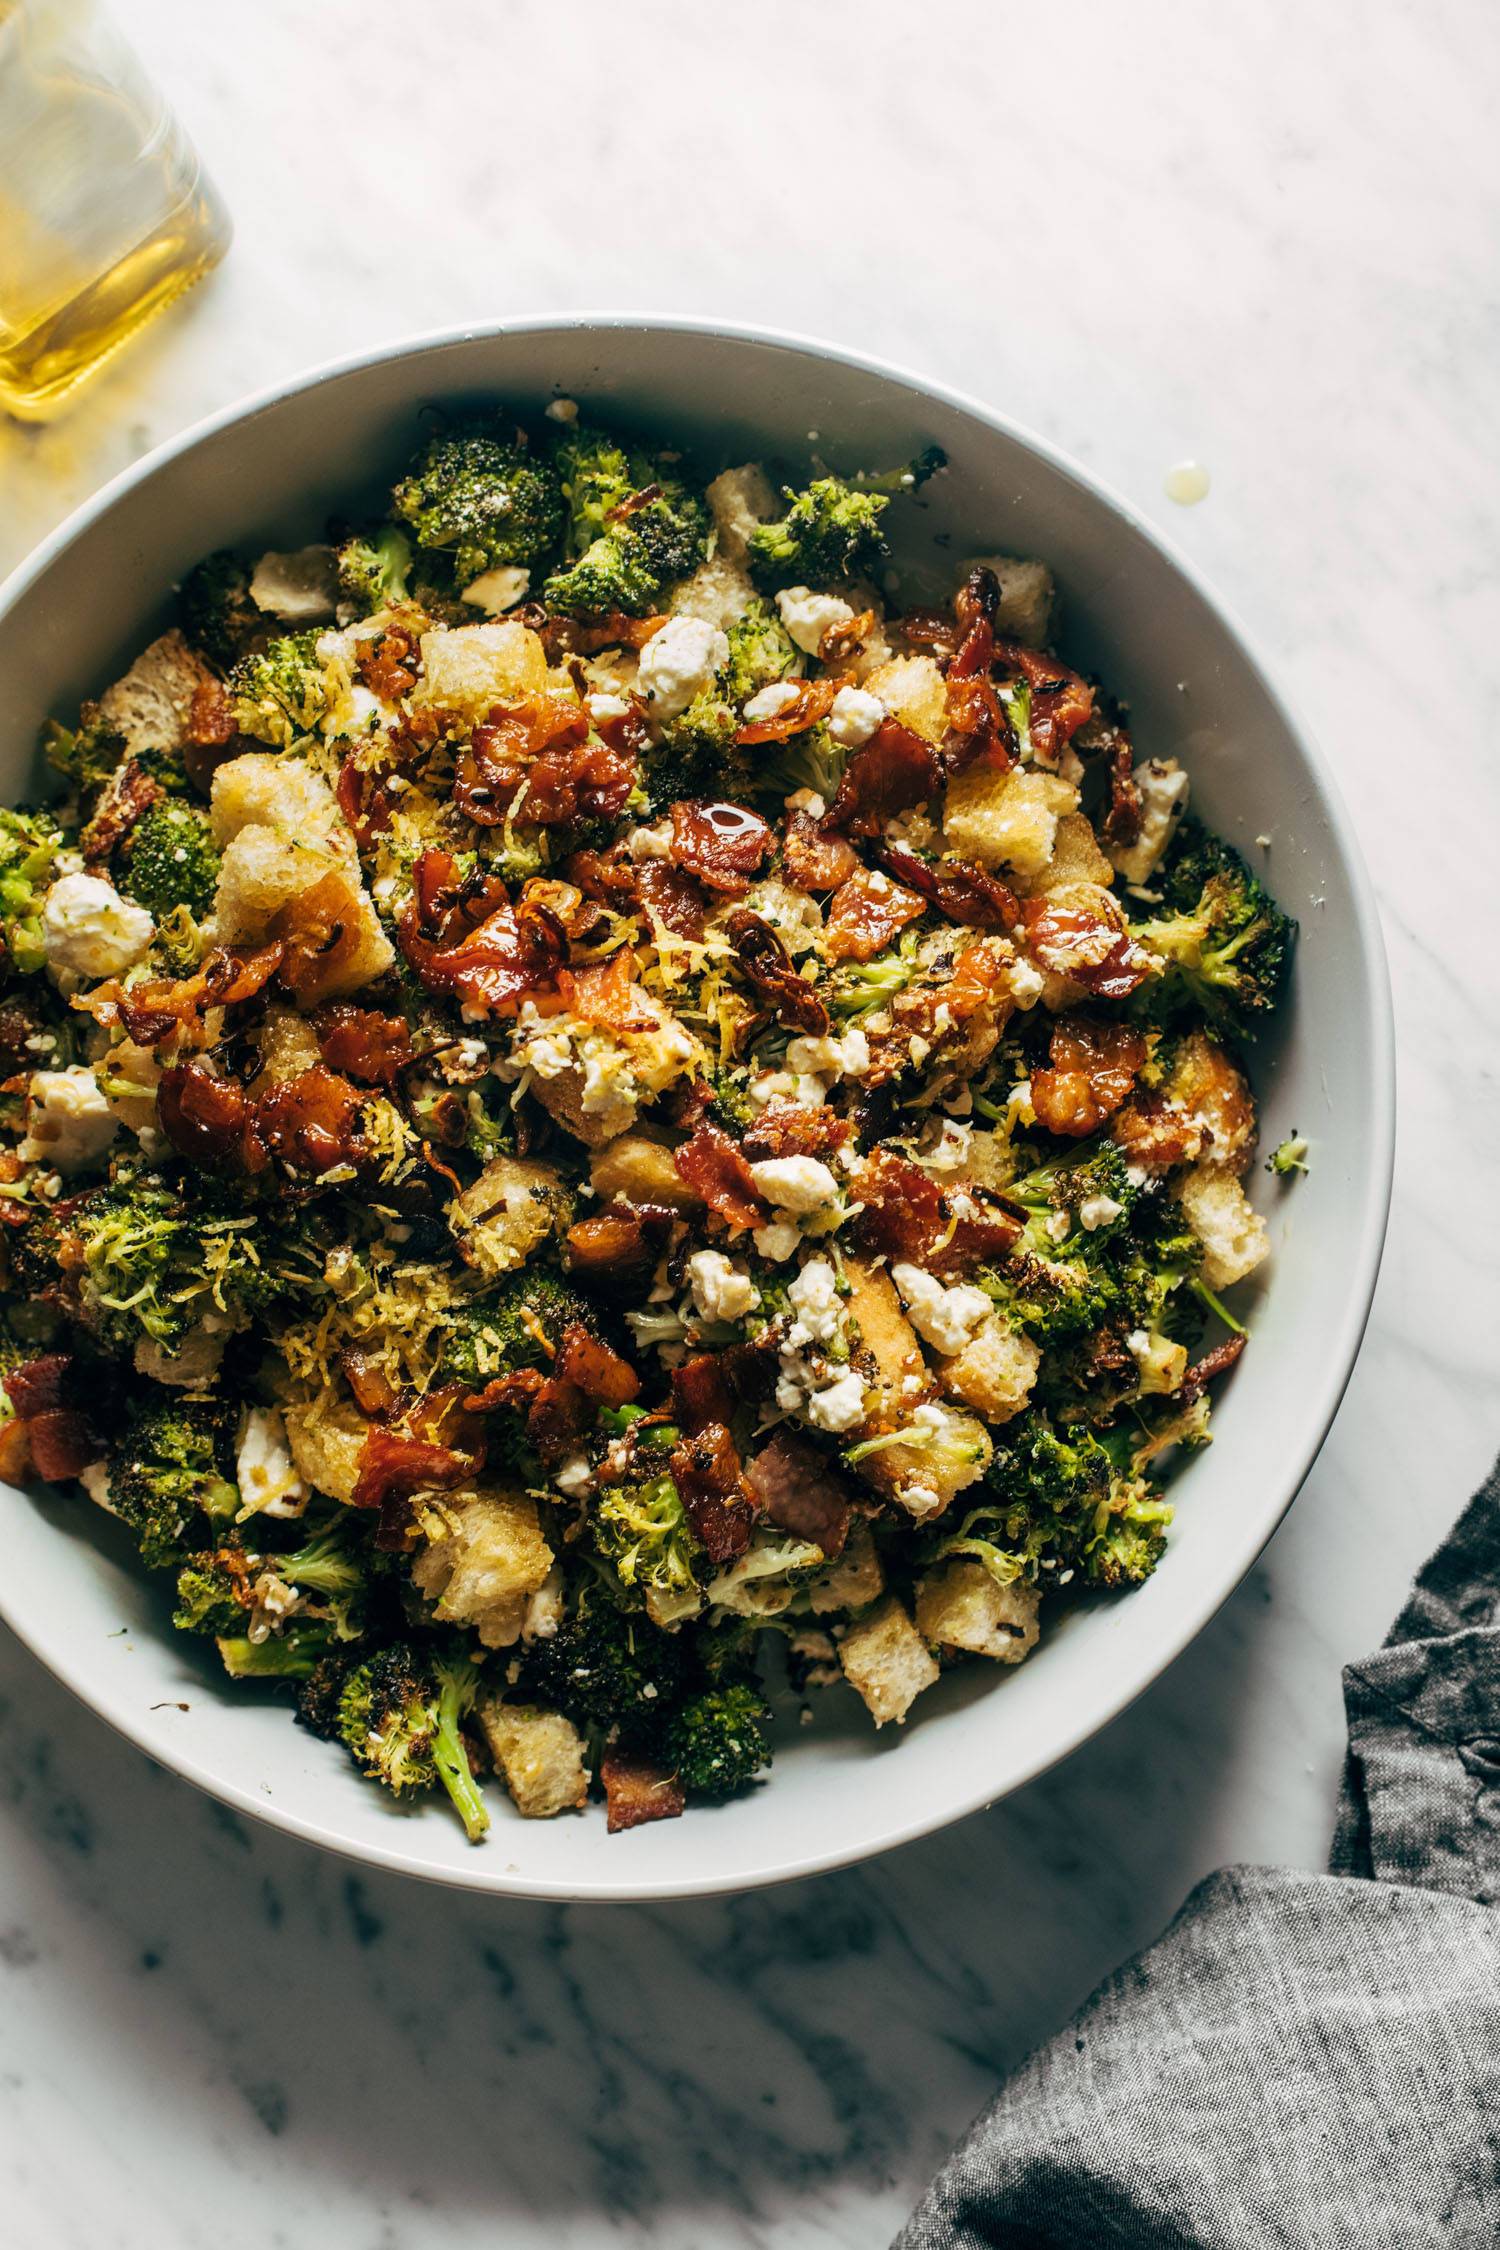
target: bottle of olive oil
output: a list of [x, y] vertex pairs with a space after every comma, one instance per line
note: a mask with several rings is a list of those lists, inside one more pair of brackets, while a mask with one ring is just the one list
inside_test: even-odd
[[148, 320], [213, 267], [229, 246], [231, 222], [187, 138], [134, 55], [94, 0], [0, 0], [0, 407], [27, 418], [45, 416]]

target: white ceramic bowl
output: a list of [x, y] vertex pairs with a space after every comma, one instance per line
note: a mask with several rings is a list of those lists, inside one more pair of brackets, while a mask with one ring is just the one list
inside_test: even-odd
[[906, 1727], [876, 1736], [850, 1694], [830, 1690], [818, 1726], [790, 1732], [768, 1784], [727, 1805], [608, 1839], [601, 1814], [526, 1824], [492, 1783], [493, 1831], [476, 1849], [437, 1799], [408, 1813], [294, 1724], [284, 1702], [216, 1678], [85, 1501], [8, 1492], [0, 1613], [50, 1668], [129, 1740], [230, 1805], [355, 1858], [468, 1888], [535, 1897], [623, 1900], [721, 1892], [827, 1869], [910, 1839], [1002, 1797], [1071, 1751], [1120, 1711], [1183, 1649], [1240, 1580], [1295, 1495], [1331, 1422], [1360, 1344], [1382, 1245], [1392, 1156], [1393, 1080], [1388, 988], [1375, 908], [1351, 827], [1326, 767], [1234, 627], [1184, 564], [1087, 475], [983, 406], [892, 369], [803, 341], [666, 320], [608, 318], [526, 322], [421, 340], [313, 374], [204, 424], [137, 465], [76, 514], [0, 592], [0, 770], [7, 802], [26, 789], [39, 720], [100, 689], [168, 616], [168, 589], [199, 555], [219, 545], [294, 544], [393, 473], [411, 449], [419, 407], [469, 397], [535, 410], [560, 391], [605, 415], [694, 439], [716, 463], [761, 457], [800, 467], [811, 446], [841, 467], [896, 464], [935, 440], [951, 469], [893, 515], [902, 569], [947, 585], [963, 554], [996, 549], [1046, 557], [1064, 590], [1064, 650], [1130, 702], [1138, 744], [1183, 758], [1207, 821], [1250, 850], [1267, 834], [1272, 886], [1303, 924], [1292, 1006], [1259, 1060], [1266, 1146], [1298, 1128], [1317, 1150], [1311, 1176], [1284, 1192], [1257, 1175], [1275, 1246], [1250, 1348], [1216, 1408], [1217, 1442], [1176, 1480], [1177, 1521], [1163, 1566], [1142, 1590], [1061, 1622], [1016, 1674], [969, 1665], [926, 1695]]

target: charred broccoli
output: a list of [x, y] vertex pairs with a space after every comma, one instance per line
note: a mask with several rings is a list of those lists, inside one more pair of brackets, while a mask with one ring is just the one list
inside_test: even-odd
[[1233, 848], [1210, 834], [1190, 815], [1174, 840], [1162, 881], [1163, 911], [1157, 918], [1133, 926], [1136, 938], [1167, 964], [1166, 975], [1149, 987], [1151, 1007], [1197, 1004], [1212, 1020], [1247, 1032], [1277, 1005], [1289, 970], [1297, 929]]
[[43, 729], [43, 746], [48, 762], [65, 777], [80, 801], [87, 802], [100, 790], [121, 763], [125, 753], [125, 737], [105, 724], [97, 705], [84, 704], [77, 728], [70, 729], [50, 720]]
[[644, 1481], [607, 1486], [591, 1518], [595, 1548], [608, 1562], [622, 1586], [640, 1594], [667, 1598], [693, 1592], [703, 1551], [690, 1526], [677, 1487], [671, 1476], [664, 1474]]
[[46, 814], [0, 808], [0, 933], [13, 966], [22, 974], [32, 974], [44, 967], [46, 957], [41, 934], [41, 910], [63, 837]]
[[409, 473], [393, 490], [393, 507], [423, 549], [450, 556], [456, 585], [462, 586], [500, 564], [531, 564], [558, 541], [564, 524], [564, 498], [555, 464], [531, 450], [522, 436], [492, 421], [448, 430], [435, 435]]
[[762, 1694], [746, 1681], [735, 1681], [713, 1688], [684, 1702], [673, 1714], [664, 1735], [664, 1756], [688, 1792], [712, 1798], [726, 1797], [753, 1779], [772, 1759], [766, 1728], [770, 1710]]
[[264, 649], [239, 659], [226, 681], [235, 724], [241, 732], [276, 749], [289, 748], [298, 738], [314, 732], [333, 704], [329, 683], [317, 651], [321, 630], [311, 629], [272, 640]]
[[637, 1737], [652, 1730], [680, 1693], [689, 1654], [681, 1638], [655, 1628], [640, 1611], [623, 1612], [601, 1592], [588, 1591], [551, 1637], [533, 1642], [521, 1661], [524, 1694], [551, 1708], [560, 1710], [586, 1727], [605, 1729], [616, 1723]]
[[362, 1771], [399, 1795], [404, 1790], [425, 1790], [440, 1782], [452, 1799], [471, 1841], [478, 1841], [489, 1826], [489, 1816], [476, 1785], [460, 1729], [476, 1698], [479, 1669], [456, 1648], [421, 1652], [409, 1643], [394, 1643], [354, 1663], [327, 1660], [311, 1671], [299, 1701], [299, 1717], [313, 1732], [342, 1742]]
[[[546, 580], [541, 595], [550, 608], [577, 616], [616, 611], [633, 616], [648, 613], [669, 583], [692, 572], [707, 553], [708, 511], [686, 484], [644, 456], [623, 453], [612, 441], [585, 434], [568, 442], [563, 474], [570, 491], [570, 561]], [[622, 469], [631, 482], [621, 491]]]
[[250, 596], [251, 571], [239, 555], [223, 549], [205, 558], [188, 573], [177, 592], [177, 616], [184, 636], [220, 671], [227, 671], [266, 630], [266, 619]]
[[180, 1567], [191, 1535], [211, 1526], [231, 1521], [239, 1505], [239, 1492], [229, 1473], [233, 1416], [213, 1402], [190, 1398], [157, 1396], [131, 1406], [108, 1464], [108, 1508], [129, 1527], [150, 1567]]
[[353, 534], [337, 547], [336, 563], [341, 596], [363, 616], [368, 616], [406, 600], [412, 564], [412, 544], [404, 532], [395, 524], [386, 524], [367, 534]]
[[122, 852], [121, 887], [159, 919], [184, 906], [197, 920], [206, 917], [213, 907], [220, 860], [207, 812], [198, 806], [178, 799], [160, 799], [149, 806], [133, 826]]
[[553, 1355], [564, 1328], [571, 1323], [593, 1324], [594, 1315], [584, 1300], [561, 1278], [543, 1268], [522, 1270], [506, 1277], [495, 1291], [453, 1309], [442, 1344], [441, 1379], [479, 1384], [512, 1368], [544, 1365]]

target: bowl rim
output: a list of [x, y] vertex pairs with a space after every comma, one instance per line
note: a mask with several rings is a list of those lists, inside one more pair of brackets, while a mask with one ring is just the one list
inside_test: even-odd
[[939, 1832], [1034, 1783], [1114, 1722], [1169, 1669], [1235, 1592], [1291, 1509], [1326, 1440], [1353, 1373], [1370, 1315], [1387, 1231], [1393, 1181], [1396, 1101], [1394, 1019], [1389, 970], [1373, 885], [1342, 790], [1312, 731], [1269, 673], [1246, 626], [1187, 556], [1108, 482], [1064, 450], [971, 394], [897, 362], [793, 330], [682, 314], [587, 311], [535, 314], [424, 330], [320, 362], [195, 421], [111, 478], [57, 525], [0, 584], [0, 627], [22, 596], [121, 499], [168, 464], [226, 429], [304, 392], [362, 370], [425, 353], [513, 336], [586, 331], [655, 332], [764, 345], [832, 362], [938, 400], [1029, 452], [1124, 522], [1180, 575], [1228, 637], [1319, 784], [1334, 840], [1348, 874], [1364, 975], [1362, 1001], [1371, 1052], [1370, 1161], [1336, 1349], [1322, 1353], [1322, 1395], [1297, 1458], [1287, 1466], [1283, 1496], [1231, 1581], [1198, 1597], [1117, 1691], [1048, 1746], [1020, 1757], [1015, 1774], [998, 1793], [981, 1784], [957, 1793], [931, 1814], [905, 1820], [876, 1843], [821, 1849], [726, 1874], [672, 1881], [582, 1879], [575, 1885], [508, 1872], [502, 1854], [493, 1854], [493, 1870], [415, 1862], [399, 1845], [354, 1841], [211, 1769], [71, 1674], [64, 1649], [38, 1622], [19, 1614], [0, 1576], [0, 1619], [70, 1692], [132, 1745], [231, 1809], [349, 1861], [464, 1891], [499, 1897], [603, 1905], [728, 1896], [835, 1871]]

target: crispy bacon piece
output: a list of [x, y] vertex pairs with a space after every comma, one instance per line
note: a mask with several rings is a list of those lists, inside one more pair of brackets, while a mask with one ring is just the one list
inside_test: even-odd
[[799, 1154], [824, 1158], [847, 1144], [853, 1131], [849, 1119], [824, 1106], [810, 1106], [789, 1100], [772, 1099], [746, 1129], [740, 1143], [748, 1160], [757, 1161]]
[[878, 855], [887, 871], [930, 903], [948, 920], [964, 926], [1012, 930], [1020, 920], [1020, 907], [1013, 891], [986, 868], [965, 860], [945, 857], [937, 866], [929, 865], [903, 843], [884, 845]]
[[641, 1386], [636, 1372], [623, 1357], [593, 1335], [581, 1322], [570, 1322], [563, 1329], [553, 1369], [555, 1379], [572, 1383], [585, 1397], [600, 1405], [616, 1408], [635, 1401]]
[[[845, 620], [833, 622], [824, 628], [819, 640], [818, 654], [820, 662], [829, 666], [843, 666], [863, 650], [875, 632], [877, 621], [874, 609], [868, 609]], [[839, 683], [834, 682], [835, 691]]]
[[1069, 1013], [1054, 1025], [1050, 1043], [1050, 1067], [1031, 1072], [1031, 1099], [1038, 1121], [1049, 1131], [1063, 1137], [1081, 1137], [1097, 1130], [1123, 1103], [1149, 1051], [1143, 1034], [1129, 1025], [1106, 1023]]
[[620, 1034], [649, 1028], [655, 1019], [642, 1003], [642, 990], [634, 976], [635, 960], [627, 947], [603, 962], [589, 965], [576, 972], [562, 970], [559, 974], [559, 987], [567, 1009], [587, 1021]]
[[93, 816], [81, 832], [78, 843], [85, 859], [91, 866], [109, 857], [116, 847], [127, 837], [143, 813], [165, 794], [160, 783], [150, 776], [138, 759], [128, 758], [110, 777]]
[[335, 790], [338, 805], [360, 848], [367, 849], [377, 835], [388, 829], [396, 793], [389, 788], [395, 771], [375, 771], [360, 765], [353, 755], [341, 764]]
[[1198, 1397], [1208, 1384], [1234, 1366], [1246, 1347], [1248, 1335], [1241, 1333], [1229, 1337], [1211, 1349], [1189, 1369], [1173, 1395], [1175, 1400], [1187, 1405]]
[[724, 1219], [733, 1232], [744, 1231], [765, 1224], [769, 1213], [757, 1191], [747, 1163], [737, 1146], [719, 1127], [705, 1120], [699, 1122], [689, 1139], [674, 1151], [674, 1164], [679, 1175], [707, 1207]]
[[545, 694], [515, 702], [496, 704], [475, 731], [467, 751], [461, 756], [453, 790], [454, 801], [469, 818], [491, 827], [515, 817], [541, 827], [569, 825], [581, 818], [613, 818], [623, 807], [638, 776], [638, 760], [601, 741], [591, 739], [587, 713], [568, 696]]
[[375, 1424], [370, 1430], [360, 1452], [357, 1479], [351, 1495], [351, 1505], [364, 1509], [385, 1509], [391, 1501], [405, 1501], [420, 1490], [450, 1490], [474, 1476], [480, 1463], [430, 1439], [404, 1434]]
[[[71, 1353], [46, 1354], [16, 1366], [4, 1378], [4, 1387], [23, 1432], [30, 1466], [45, 1482], [64, 1482], [78, 1476], [83, 1468], [103, 1454], [104, 1447], [77, 1398], [81, 1372]], [[21, 1473], [27, 1464], [18, 1458], [13, 1467]]]
[[718, 1354], [701, 1352], [691, 1356], [672, 1372], [670, 1382], [674, 1418], [682, 1429], [692, 1436], [715, 1424], [728, 1425], [735, 1411], [736, 1398]]
[[824, 945], [825, 957], [834, 964], [849, 960], [865, 963], [884, 950], [905, 926], [924, 912], [924, 899], [883, 872], [859, 866], [833, 895], [828, 907]]
[[783, 856], [787, 881], [796, 887], [812, 892], [835, 890], [853, 875], [861, 863], [852, 847], [842, 837], [822, 834], [816, 822], [805, 811], [797, 810], [788, 815], [784, 829]]
[[785, 685], [796, 692], [779, 710], [768, 717], [750, 722], [739, 729], [736, 740], [740, 745], [749, 746], [784, 740], [811, 727], [828, 716], [836, 696], [838, 682], [825, 678], [815, 681], [787, 681]]
[[669, 622], [665, 613], [636, 618], [619, 611], [606, 611], [582, 620], [549, 612], [540, 604], [528, 604], [509, 614], [541, 635], [550, 657], [566, 654], [591, 655], [610, 647], [640, 648]]
[[212, 1172], [257, 1173], [265, 1168], [270, 1157], [257, 1129], [254, 1105], [239, 1082], [216, 1076], [202, 1060], [175, 1063], [164, 1071], [157, 1088], [158, 1125], [176, 1151], [196, 1168]]
[[185, 730], [186, 747], [202, 751], [222, 750], [233, 741], [237, 732], [230, 700], [223, 683], [215, 677], [205, 676], [199, 680], [193, 692]]
[[1033, 955], [1042, 968], [1066, 977], [1099, 998], [1116, 999], [1126, 998], [1154, 974], [1152, 958], [1121, 925], [1089, 909], [1043, 897], [1024, 901], [1020, 909]]
[[759, 916], [741, 907], [726, 914], [724, 927], [746, 979], [780, 1022], [810, 1036], [826, 1035], [830, 1021], [828, 1009], [811, 984], [799, 973], [779, 935]]
[[397, 702], [414, 688], [420, 667], [419, 636], [414, 628], [392, 624], [375, 640], [366, 639], [359, 644], [354, 665], [361, 681], [373, 693], [387, 702]]
[[688, 871], [660, 858], [633, 863], [620, 845], [603, 852], [588, 850], [573, 854], [564, 864], [564, 873], [585, 895], [620, 914], [644, 913], [678, 935], [701, 939], [707, 904], [701, 885]]
[[358, 1131], [359, 1118], [367, 1097], [345, 1078], [320, 1063], [274, 1085], [254, 1104], [254, 1129], [265, 1146], [291, 1168], [317, 1175], [343, 1164], [361, 1164], [366, 1153]]
[[1021, 1223], [985, 1190], [971, 1183], [947, 1192], [921, 1167], [883, 1147], [872, 1156], [857, 1177], [856, 1192], [863, 1207], [857, 1223], [861, 1245], [872, 1253], [911, 1263], [945, 1276], [966, 1271], [1007, 1251], [1021, 1233]]
[[945, 696], [948, 724], [943, 746], [943, 766], [950, 777], [982, 762], [1000, 772], [1018, 763], [1018, 747], [1013, 724], [992, 682], [986, 677], [959, 673], [958, 667], [964, 656], [961, 649], [946, 679]]
[[253, 950], [223, 948], [212, 951], [192, 977], [181, 980], [145, 980], [127, 989], [114, 980], [96, 987], [81, 1004], [102, 1025], [122, 1024], [132, 1041], [154, 1047], [176, 1030], [191, 1038], [202, 1034], [204, 1013], [213, 1006], [236, 1006], [258, 995], [281, 965], [285, 948], [278, 942]]
[[314, 1024], [323, 1061], [333, 1070], [366, 1084], [390, 1086], [413, 1057], [409, 1028], [402, 1017], [345, 1003], [335, 1003], [321, 1010]]
[[743, 896], [774, 845], [773, 833], [767, 823], [750, 809], [731, 801], [683, 800], [671, 806], [671, 858], [674, 865], [686, 871], [710, 889], [734, 897]]
[[398, 1392], [389, 1377], [369, 1353], [352, 1346], [339, 1352], [339, 1367], [362, 1414], [372, 1420], [385, 1420], [392, 1414], [398, 1404]]
[[1196, 1158], [1203, 1146], [1204, 1130], [1200, 1119], [1156, 1088], [1137, 1088], [1115, 1113], [1110, 1122], [1111, 1137], [1130, 1161], [1150, 1171], [1163, 1171]]
[[711, 1422], [684, 1437], [671, 1453], [670, 1471], [692, 1529], [712, 1562], [723, 1565], [748, 1548], [755, 1512], [746, 1493], [739, 1455], [728, 1428], [719, 1422]]
[[[556, 992], [557, 975], [567, 956], [567, 937], [554, 915], [541, 905], [524, 901], [513, 909], [500, 882], [490, 877], [467, 899], [450, 854], [429, 851], [415, 864], [413, 897], [398, 926], [399, 947], [429, 991], [450, 994], [484, 1014], [513, 1014], [525, 998]], [[482, 919], [471, 919], [471, 904], [479, 902]]]
[[606, 1797], [606, 1832], [618, 1833], [642, 1824], [682, 1816], [687, 1798], [678, 1777], [645, 1758], [612, 1747], [601, 1759], [600, 1774]]
[[819, 823], [824, 833], [840, 833], [867, 838], [879, 835], [890, 818], [930, 798], [941, 784], [942, 772], [937, 753], [925, 739], [899, 721], [888, 717], [868, 740], [849, 758], [832, 805]]
[[565, 1264], [569, 1272], [590, 1285], [610, 1293], [633, 1292], [650, 1278], [676, 1215], [668, 1208], [617, 1201], [569, 1227], [565, 1245]]
[[62, 1407], [76, 1365], [72, 1353], [50, 1353], [23, 1362], [12, 1368], [0, 1380], [15, 1414], [23, 1420]]
[[1106, 841], [1122, 849], [1134, 844], [1140, 836], [1144, 810], [1142, 793], [1134, 777], [1133, 749], [1127, 732], [1121, 727], [1111, 725], [1101, 730], [1099, 747], [1105, 756], [1109, 801], [1101, 826]]
[[745, 1465], [745, 1481], [769, 1521], [798, 1537], [813, 1542], [832, 1560], [844, 1550], [852, 1515], [852, 1497], [847, 1486], [811, 1443], [787, 1430], [780, 1430]]
[[346, 967], [363, 943], [360, 924], [362, 919], [356, 876], [343, 868], [334, 868], [278, 912], [270, 926], [271, 934], [285, 946], [279, 979], [300, 1007], [312, 1007], [340, 980]]
[[995, 643], [994, 661], [1010, 675], [1020, 675], [1030, 690], [1029, 734], [1035, 754], [1045, 762], [1055, 763], [1071, 738], [1093, 713], [1094, 693], [1085, 681], [1050, 654], [1040, 653], [1015, 640], [999, 639]]
[[464, 1412], [480, 1415], [507, 1408], [521, 1416], [527, 1438], [546, 1466], [555, 1464], [573, 1449], [592, 1423], [595, 1411], [577, 1382], [532, 1368], [522, 1368], [488, 1381], [480, 1392], [463, 1398]]
[[869, 1037], [873, 1063], [862, 1076], [862, 1086], [878, 1088], [909, 1068], [912, 1038], [920, 1038], [929, 1050], [959, 1044], [970, 1057], [976, 1032], [985, 1028], [974, 1020], [987, 1017], [991, 1036], [985, 1052], [990, 1051], [1014, 1008], [1006, 984], [1008, 961], [983, 940], [977, 940], [960, 950], [944, 983], [898, 993], [891, 1004], [892, 1029]]

